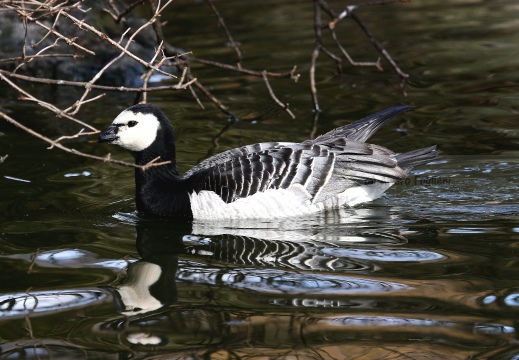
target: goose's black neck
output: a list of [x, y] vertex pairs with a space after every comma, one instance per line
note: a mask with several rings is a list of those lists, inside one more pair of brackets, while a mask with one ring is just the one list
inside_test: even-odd
[[166, 124], [161, 122], [161, 128], [158, 130], [156, 139], [149, 147], [142, 151], [137, 152], [133, 152], [136, 164], [143, 166], [158, 158], [155, 162], [171, 161], [169, 164], [148, 167], [144, 170], [140, 168], [135, 168], [136, 196], [137, 211], [149, 216], [170, 218], [183, 221], [191, 221], [193, 216], [190, 205], [189, 194], [182, 177], [178, 170], [176, 159], [175, 144], [173, 130], [168, 120]]

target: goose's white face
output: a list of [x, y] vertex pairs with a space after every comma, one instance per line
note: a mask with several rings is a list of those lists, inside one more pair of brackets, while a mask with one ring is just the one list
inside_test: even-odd
[[113, 121], [109, 129], [100, 135], [100, 141], [118, 145], [128, 150], [138, 152], [147, 148], [155, 141], [160, 125], [159, 121], [156, 116], [150, 113], [133, 112], [126, 109], [118, 115]]

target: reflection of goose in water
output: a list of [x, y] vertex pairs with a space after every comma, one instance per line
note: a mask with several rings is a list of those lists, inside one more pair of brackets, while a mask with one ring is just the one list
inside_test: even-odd
[[[124, 335], [127, 341], [135, 345], [168, 347], [175, 340], [170, 338], [172, 328], [195, 338], [203, 337], [206, 341], [216, 335], [223, 336], [222, 329], [241, 328], [244, 320], [226, 319], [206, 307], [199, 308], [185, 305], [176, 310], [179, 291], [197, 291], [202, 295], [202, 303], [208, 302], [221, 291], [237, 291], [262, 296], [268, 294], [275, 297], [269, 301], [270, 306], [295, 306], [308, 307], [339, 306], [372, 307], [374, 301], [367, 299], [347, 299], [348, 296], [406, 291], [413, 287], [393, 281], [330, 272], [335, 269], [356, 271], [367, 270], [367, 265], [344, 259], [340, 260], [336, 257], [318, 253], [318, 241], [292, 241], [270, 240], [225, 234], [205, 236], [183, 235], [189, 232], [181, 228], [172, 233], [170, 223], [139, 221], [137, 225], [137, 250], [142, 258], [128, 265], [126, 277], [119, 284], [109, 288], [118, 312], [128, 317]], [[103, 324], [103, 331], [108, 331], [119, 323], [110, 323]], [[343, 295], [345, 299], [331, 300], [326, 297]], [[267, 259], [267, 254], [277, 256], [277, 260]], [[146, 323], [151, 323], [151, 330], [146, 330]], [[178, 328], [178, 323], [183, 324], [184, 328]]]
[[176, 277], [178, 265], [178, 256], [186, 252], [182, 239], [183, 229], [187, 231], [188, 227], [181, 227], [173, 231], [162, 223], [144, 222], [137, 225], [137, 249], [141, 257], [139, 261], [129, 264], [127, 268], [127, 277], [122, 283], [109, 289], [112, 293], [117, 311], [127, 316], [131, 316], [150, 312], [171, 304], [177, 301]]
[[[206, 236], [171, 234], [170, 225], [153, 222], [137, 223], [138, 234], [137, 247], [142, 259], [129, 265], [126, 279], [112, 289], [114, 293], [119, 292], [118, 309], [128, 317], [122, 329], [120, 320], [108, 321], [102, 325], [102, 331], [123, 338], [143, 351], [151, 346], [164, 352], [177, 352], [180, 345], [199, 344], [187, 350], [186, 354], [208, 354], [219, 349], [241, 352], [244, 357], [251, 344], [274, 350], [291, 343], [294, 354], [309, 355], [305, 348], [316, 349], [321, 346], [343, 346], [361, 333], [364, 339], [388, 338], [392, 341], [406, 340], [410, 331], [414, 337], [427, 339], [434, 332], [446, 337], [453, 328], [464, 336], [478, 337], [481, 331], [488, 331], [492, 324], [475, 325], [477, 318], [461, 322], [456, 319], [430, 320], [426, 313], [439, 304], [437, 287], [424, 287], [423, 282], [376, 275], [377, 267], [373, 264], [396, 261], [440, 261], [447, 254], [419, 249], [415, 251], [404, 237], [389, 233], [373, 233], [365, 237], [352, 230], [350, 236], [358, 241], [350, 244], [314, 241], [289, 241], [260, 239], [244, 236], [224, 234]], [[266, 253], [279, 252], [277, 261], [265, 260]], [[336, 266], [340, 261], [347, 265], [340, 268]], [[387, 308], [395, 310], [388, 314]]]
[[[344, 244], [311, 240], [299, 241], [268, 240], [244, 236], [224, 234], [207, 236], [189, 235], [181, 228], [172, 234], [170, 223], [145, 221], [137, 223], [137, 248], [142, 260], [129, 264], [126, 279], [112, 289], [118, 311], [128, 316], [149, 313], [177, 302], [177, 284], [216, 286], [253, 291], [264, 294], [311, 296], [331, 294], [338, 295], [350, 295], [362, 293], [375, 293], [408, 290], [410, 286], [387, 280], [373, 280], [362, 275], [376, 269], [369, 258], [377, 256], [377, 251], [372, 249], [370, 254], [364, 253], [356, 258], [356, 253], [340, 253], [345, 249]], [[406, 238], [389, 234], [356, 235], [353, 229], [349, 239], [355, 239], [355, 249], [362, 240], [367, 244], [403, 245]], [[421, 250], [421, 255], [428, 253], [431, 259], [438, 259], [438, 254]], [[407, 259], [413, 261], [413, 252], [408, 250]], [[305, 303], [319, 301], [313, 298]], [[352, 272], [362, 276], [351, 276]]]

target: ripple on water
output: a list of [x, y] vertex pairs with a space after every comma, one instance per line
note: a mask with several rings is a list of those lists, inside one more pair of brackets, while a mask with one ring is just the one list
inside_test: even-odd
[[17, 317], [32, 314], [46, 314], [50, 312], [62, 311], [85, 306], [96, 303], [103, 300], [107, 297], [107, 293], [94, 289], [79, 289], [77, 290], [40, 291], [3, 295], [0, 296], [0, 312], [1, 316]]
[[313, 273], [300, 273], [287, 271], [250, 269], [235, 269], [223, 271], [219, 269], [200, 269], [180, 270], [177, 277], [178, 280], [194, 283], [216, 285], [224, 285], [230, 287], [271, 294], [331, 294], [335, 295], [346, 294], [362, 294], [383, 293], [409, 290], [413, 287], [400, 283], [381, 280], [374, 280], [356, 277], [342, 276]]
[[[429, 328], [459, 328], [462, 322], [456, 321], [435, 320], [435, 319], [388, 316], [341, 316], [325, 318], [321, 318], [316, 322], [330, 326], [343, 327], [356, 327], [360, 328], [367, 327], [406, 327]], [[515, 328], [504, 324], [492, 323], [482, 323], [476, 324], [466, 323], [473, 328], [474, 332], [485, 334], [511, 334], [515, 333]]]
[[320, 250], [322, 253], [339, 257], [348, 257], [366, 260], [389, 262], [414, 262], [419, 261], [419, 262], [440, 260], [446, 258], [446, 256], [436, 252], [424, 250], [400, 249], [371, 249], [349, 248], [324, 248]]

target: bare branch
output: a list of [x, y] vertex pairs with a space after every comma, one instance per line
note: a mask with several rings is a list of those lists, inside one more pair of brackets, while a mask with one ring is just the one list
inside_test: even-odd
[[213, 146], [207, 151], [206, 155], [201, 158], [198, 159], [197, 162], [198, 163], [211, 156], [215, 154], [216, 151], [219, 147], [219, 141], [222, 136], [237, 122], [235, 121], [230, 121], [225, 124], [225, 125], [211, 140], [211, 142]]
[[[34, 44], [31, 45], [32, 48], [36, 48], [37, 47], [47, 38], [48, 38], [51, 33], [52, 32], [48, 31], [47, 32], [39, 41]], [[58, 21], [60, 12], [59, 14], [59, 11], [54, 21], [51, 29], [53, 29], [54, 30]]]
[[[71, 106], [63, 111], [63, 113], [69, 113], [72, 115], [75, 115], [81, 106], [84, 104], [95, 101], [105, 96], [107, 94], [102, 94], [90, 99], [84, 99], [84, 97], [83, 97], [79, 100], [78, 100]], [[76, 111], [75, 111], [71, 113], [70, 112], [72, 108], [76, 108]]]
[[394, 70], [401, 78], [406, 79], [410, 76], [403, 72], [389, 54], [379, 41], [375, 38], [367, 27], [355, 13], [351, 13], [351, 17], [356, 21], [372, 43], [375, 47], [389, 63], [393, 68]]
[[315, 42], [314, 49], [311, 56], [311, 60], [309, 73], [310, 81], [310, 88], [313, 102], [314, 106], [313, 107], [315, 112], [319, 112], [321, 111], [318, 100], [317, 92], [315, 75], [316, 63], [321, 47], [322, 42], [321, 23], [321, 11], [318, 0], [313, 0], [314, 8], [314, 28], [316, 40]]
[[268, 80], [267, 71], [262, 71], [263, 79], [271, 97], [275, 102], [289, 114], [292, 118], [293, 119], [297, 118], [289, 108], [289, 104], [283, 104], [275, 95], [272, 89]]
[[105, 8], [103, 8], [104, 11], [111, 15], [114, 20], [117, 24], [119, 24], [121, 20], [138, 6], [143, 4], [147, 1], [145, 0], [138, 0], [131, 4], [126, 7], [126, 9], [121, 12], [118, 12], [117, 8], [113, 2], [113, 0], [108, 0], [109, 4], [112, 9], [116, 12], [115, 14], [109, 10]]
[[49, 103], [40, 100], [36, 98], [29, 93], [22, 89], [11, 81], [0, 71], [0, 80], [6, 81], [10, 86], [18, 91], [26, 97], [22, 100], [28, 100], [33, 101], [55, 113], [59, 117], [64, 117], [92, 130], [99, 132], [94, 127], [79, 120], [65, 113], [61, 110], [55, 106]]
[[79, 136], [92, 135], [99, 133], [97, 132], [87, 132], [89, 133], [84, 132], [84, 129], [81, 129], [77, 134], [69, 136], [62, 136], [51, 143], [51, 145], [46, 149], [53, 149], [57, 143], [58, 143], [63, 140], [68, 139], [73, 139], [81, 137]]
[[[310, 60], [310, 86], [314, 107], [314, 111], [320, 111], [318, 100], [316, 82], [316, 75], [317, 59], [321, 51], [328, 55], [337, 65], [339, 72], [342, 72], [342, 59], [323, 47], [322, 30], [329, 30], [332, 38], [346, 60], [353, 66], [372, 66], [381, 71], [383, 70], [380, 62], [380, 58], [375, 62], [358, 62], [353, 59], [339, 40], [335, 30], [338, 23], [347, 18], [353, 19], [365, 34], [376, 49], [381, 55], [390, 65], [403, 81], [410, 76], [403, 72], [378, 40], [373, 35], [366, 25], [355, 12], [358, 7], [372, 5], [382, 5], [397, 2], [407, 3], [411, 0], [375, 0], [356, 5], [352, 5], [346, 6], [344, 10], [338, 14], [329, 6], [325, 0], [314, 0], [314, 20], [315, 42], [314, 48]], [[320, 17], [322, 16], [321, 11], [327, 14], [332, 19], [324, 25]]]
[[[30, 82], [52, 85], [80, 87], [84, 88], [88, 86], [89, 82], [80, 82], [50, 79], [46, 79], [16, 74], [4, 70], [0, 70], [0, 73], [6, 77], [13, 78]], [[105, 91], [122, 92], [142, 92], [143, 88], [132, 88], [121, 86], [112, 86], [96, 85], [94, 84], [89, 87], [93, 89]], [[180, 82], [175, 85], [159, 86], [145, 89], [148, 92], [170, 90], [178, 90], [185, 89], [195, 81], [198, 80], [195, 78], [186, 83]]]
[[[230, 47], [234, 49], [236, 53], [237, 57], [237, 62], [239, 65], [243, 59], [243, 56], [239, 48], [239, 44], [235, 42], [232, 36], [227, 27], [223, 18], [218, 11], [214, 4], [212, 0], [205, 0], [206, 2], [210, 7], [213, 12], [216, 16], [218, 20], [219, 25], [222, 27], [228, 38]], [[241, 68], [240, 64], [239, 66]]]
[[[196, 93], [193, 87], [194, 86], [189, 86], [189, 89], [193, 97], [199, 106], [202, 110], [205, 110], [205, 107]], [[184, 69], [188, 69], [187, 67]]]
[[334, 29], [330, 28], [331, 35], [335, 42], [337, 46], [341, 51], [342, 53], [352, 66], [372, 66], [376, 67], [379, 71], [383, 71], [383, 70], [380, 64], [380, 59], [376, 62], [362, 62], [354, 61], [340, 42], [337, 37], [337, 35]]
[[[197, 58], [189, 58], [189, 61], [195, 63], [199, 63], [213, 66], [233, 71], [239, 72], [244, 74], [256, 76], [263, 77], [263, 71], [258, 71], [247, 69], [213, 61]], [[299, 78], [301, 74], [295, 74], [296, 67], [294, 67], [291, 72], [283, 73], [276, 73], [267, 71], [267, 76], [272, 77], [291, 78], [295, 83]]]
[[67, 147], [56, 141], [54, 141], [47, 137], [25, 126], [4, 113], [0, 111], [0, 116], [10, 123], [35, 137], [36, 137], [52, 145], [50, 148], [56, 147], [60, 149], [69, 153], [91, 159], [103, 161], [121, 165], [129, 167], [139, 168], [144, 171], [152, 167], [165, 165], [170, 163], [170, 161], [160, 162], [156, 162], [160, 159], [155, 159], [146, 164], [142, 166], [127, 162], [119, 160], [112, 159], [110, 154], [104, 157], [101, 157], [81, 152], [77, 150]]
[[[145, 66], [145, 67], [150, 68], [160, 73], [169, 77], [176, 77], [176, 76], [167, 72], [163, 71], [149, 63], [141, 59], [116, 42], [100, 31], [80, 20], [68, 13], [63, 13], [66, 17], [72, 20], [75, 24], [81, 28], [84, 28], [90, 31], [96, 35], [102, 40], [106, 41], [116, 48], [122, 51], [126, 55]], [[140, 28], [143, 28], [148, 25], [155, 21], [158, 15], [155, 15], [145, 24]], [[167, 2], [169, 3], [173, 0]]]
[[[77, 38], [70, 39], [52, 28], [50, 28], [46, 25], [41, 22], [30, 16], [23, 10], [17, 9], [12, 9], [17, 12], [22, 18], [26, 22], [27, 20], [33, 22], [44, 29], [51, 33], [60, 39], [65, 41], [69, 45], [76, 47], [76, 48], [92, 55], [96, 54], [92, 51], [87, 49], [80, 45], [75, 42]], [[63, 12], [64, 15], [69, 13]], [[25, 45], [24, 48], [25, 50]]]
[[[57, 57], [55, 58], [61, 57], [65, 58], [68, 57], [76, 59], [77, 58], [82, 58], [83, 56], [75, 54], [41, 54], [39, 55], [26, 55], [25, 58], [26, 60], [33, 59], [41, 59], [46, 58]], [[10, 58], [0, 59], [0, 63], [7, 62], [14, 62], [24, 60], [24, 57], [20, 56], [21, 57], [16, 57]]]
[[320, 112], [321, 110], [319, 104], [317, 93], [316, 81], [315, 76], [315, 72], [317, 59], [319, 55], [320, 46], [317, 42], [314, 47], [314, 49], [311, 56], [311, 63], [309, 75], [310, 75], [310, 87], [312, 98], [313, 103], [314, 105], [313, 107], [315, 112]]
[[43, 52], [58, 46], [57, 44], [59, 40], [60, 39], [56, 39], [56, 41], [52, 44], [46, 47], [41, 50], [36, 54], [28, 59], [27, 60], [27, 56], [24, 54], [22, 58], [23, 61], [13, 70], [13, 73], [16, 73], [19, 68], [20, 68], [27, 63], [31, 62], [32, 61], [40, 56], [42, 56]]
[[[139, 167], [144, 171], [145, 171], [150, 168], [153, 167], [165, 165], [172, 163], [169, 161], [159, 162], [160, 158], [160, 156], [159, 156], [150, 161], [146, 164]], [[140, 166], [135, 166], [138, 167]]]
[[237, 119], [239, 118], [231, 112], [228, 108], [228, 107], [224, 105], [206, 88], [197, 80], [193, 82], [194, 87], [195, 86], [208, 98], [224, 113], [230, 117], [233, 121]]
[[[295, 65], [290, 72], [247, 69], [242, 66], [243, 56], [238, 43], [234, 39], [213, 0], [205, 0], [218, 20], [218, 24], [225, 32], [229, 45], [236, 54], [237, 64], [234, 65], [176, 54], [182, 52], [167, 45], [163, 33], [164, 23], [160, 22], [161, 14], [174, 0], [135, 0], [120, 11], [113, 0], [107, 0], [103, 9], [117, 23], [123, 22], [119, 35], [110, 38], [83, 7], [84, 1], [54, 0], [0, 0], [0, 11], [9, 11], [17, 14], [24, 29], [22, 49], [0, 60], [1, 65], [13, 71], [0, 70], [0, 79], [20, 94], [19, 100], [31, 101], [52, 112], [58, 117], [75, 122], [84, 128], [74, 134], [64, 135], [54, 140], [14, 120], [4, 113], [0, 113], [0, 117], [49, 144], [49, 149], [56, 148], [77, 155], [89, 158], [147, 170], [151, 167], [167, 164], [158, 158], [143, 166], [139, 166], [111, 158], [110, 154], [103, 157], [86, 154], [64, 145], [64, 141], [97, 134], [99, 130], [75, 117], [83, 107], [100, 99], [110, 92], [136, 93], [136, 101], [148, 102], [148, 92], [189, 89], [194, 99], [202, 109], [201, 93], [232, 120], [213, 140], [213, 150], [218, 147], [218, 140], [237, 119], [226, 104], [221, 101], [199, 80], [192, 73], [191, 64], [200, 64], [262, 79], [272, 100], [292, 117], [296, 117], [287, 104], [282, 103], [273, 91], [271, 78], [282, 78], [297, 82], [300, 76]], [[401, 69], [356, 13], [356, 8], [372, 5], [381, 5], [398, 2], [404, 3], [410, 0], [369, 0], [360, 4], [347, 6], [336, 13], [324, 0], [313, 0], [315, 43], [310, 57], [309, 72], [310, 89], [315, 115], [311, 135], [316, 131], [320, 109], [317, 87], [318, 58], [321, 52], [328, 56], [341, 72], [343, 64], [347, 61], [353, 66], [373, 66], [381, 70], [381, 59], [385, 59], [399, 76], [403, 87], [408, 76]], [[354, 61], [340, 41], [336, 27], [347, 20], [360, 28], [381, 55], [377, 61], [367, 62]], [[38, 68], [39, 64], [63, 62], [68, 61], [66, 68], [73, 61], [84, 57], [95, 62], [95, 74], [81, 81], [72, 81], [65, 79], [57, 79], [41, 76], [29, 76], [31, 71]], [[134, 87], [98, 85], [111, 70], [118, 70], [116, 63], [126, 57], [145, 67], [140, 75], [142, 86]], [[29, 93], [27, 84], [23, 82], [61, 87], [74, 87], [83, 89], [80, 96], [62, 109]], [[127, 26], [127, 16], [140, 5], [146, 5], [151, 11], [149, 18], [135, 30]], [[131, 46], [138, 36], [151, 29], [155, 32], [156, 42], [149, 44], [149, 51], [144, 56], [135, 52]], [[163, 66], [174, 66], [182, 73], [176, 84], [150, 87], [150, 78], [157, 73], [176, 79], [174, 74], [165, 70]], [[334, 47], [328, 48], [323, 47], [323, 35], [329, 33], [334, 42]], [[103, 40], [91, 47], [88, 37], [93, 35]], [[114, 53], [109, 61], [99, 60], [106, 50]], [[56, 52], [62, 42], [66, 42], [72, 50]], [[0, 163], [6, 160], [7, 155], [0, 158]], [[34, 29], [38, 36], [34, 40]], [[93, 91], [103, 92], [93, 95]]]

